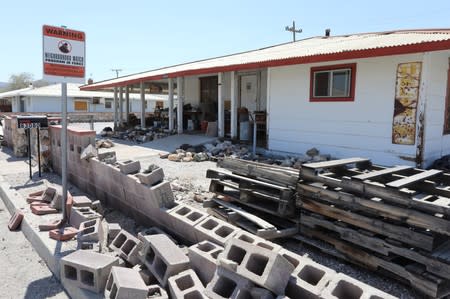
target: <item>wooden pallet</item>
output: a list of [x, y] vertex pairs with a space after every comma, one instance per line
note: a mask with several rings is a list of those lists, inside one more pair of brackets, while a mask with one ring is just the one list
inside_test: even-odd
[[380, 219], [384, 219], [389, 222], [410, 227], [424, 229], [433, 232], [445, 235], [450, 236], [450, 220], [443, 218], [442, 215], [431, 214], [412, 208], [392, 204], [380, 198], [365, 198], [341, 191], [340, 188], [333, 188], [321, 183], [305, 183], [298, 183], [297, 190], [298, 192], [297, 205], [301, 205], [301, 201], [303, 197], [314, 199], [320, 202], [325, 203], [332, 204], [343, 209], [351, 210], [356, 213]]
[[297, 170], [285, 167], [274, 165], [270, 165], [256, 162], [237, 159], [225, 158], [217, 162], [217, 166], [228, 170], [235, 174], [241, 175], [278, 185], [288, 187], [295, 188], [296, 184], [299, 179], [299, 173]]
[[404, 166], [400, 166], [388, 168], [372, 165], [368, 159], [358, 158], [353, 158], [316, 163], [304, 164], [300, 172], [300, 178], [305, 181], [320, 182], [334, 188], [338, 187], [345, 191], [362, 197], [369, 198], [378, 197], [389, 203], [406, 207], [411, 207], [417, 210], [432, 214], [438, 213], [450, 219], [450, 174], [437, 170], [423, 170]]
[[[386, 276], [392, 277], [407, 284], [430, 298], [442, 298], [450, 294], [450, 281], [428, 272], [421, 264], [413, 262], [405, 264], [403, 258], [395, 257], [384, 258], [360, 248], [349, 242], [339, 239], [334, 236], [320, 230], [301, 225], [301, 234], [297, 235], [296, 239], [308, 244], [328, 254], [379, 273]], [[326, 244], [316, 241], [316, 239], [326, 242]]]

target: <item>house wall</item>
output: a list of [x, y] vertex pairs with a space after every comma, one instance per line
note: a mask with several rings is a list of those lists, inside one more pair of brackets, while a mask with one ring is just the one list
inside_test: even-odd
[[[424, 54], [413, 54], [341, 61], [270, 68], [268, 77], [269, 107], [269, 120], [268, 127], [269, 141], [268, 146], [270, 150], [295, 153], [303, 153], [314, 146], [325, 154], [340, 158], [359, 156], [371, 158], [375, 163], [386, 165], [402, 164], [415, 165], [416, 145], [400, 145], [392, 144], [392, 127], [397, 65], [400, 63], [422, 61]], [[355, 98], [353, 102], [310, 102], [310, 68], [316, 66], [334, 65], [334, 64], [357, 63]]]
[[428, 166], [432, 164], [434, 160], [440, 158], [441, 156], [450, 154], [450, 135], [443, 135], [445, 107], [445, 103], [447, 79], [447, 72], [449, 65], [450, 51], [438, 51], [425, 54], [424, 61], [427, 66], [425, 69], [426, 74], [423, 79], [425, 84], [424, 92], [426, 101], [425, 112], [425, 128], [424, 137], [425, 141], [424, 158], [424, 165]]

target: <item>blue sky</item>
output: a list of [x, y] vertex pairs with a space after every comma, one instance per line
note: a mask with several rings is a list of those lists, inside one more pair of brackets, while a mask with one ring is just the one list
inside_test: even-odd
[[124, 75], [180, 63], [264, 47], [290, 41], [293, 35], [283, 29], [294, 21], [303, 30], [298, 39], [324, 34], [325, 28], [331, 28], [332, 35], [400, 29], [431, 28], [450, 28], [450, 0], [425, 0], [330, 1], [290, 1], [247, 0], [207, 1], [200, 0], [144, 1], [131, 0], [125, 1], [32, 1], [8, 1], [2, 4], [2, 15], [0, 19], [0, 81], [8, 81], [10, 75], [25, 72], [33, 73], [35, 79], [42, 78], [42, 24], [64, 26], [86, 32], [87, 40], [86, 47], [87, 77], [92, 76], [95, 81], [116, 77], [111, 69], [124, 69], [119, 75]]

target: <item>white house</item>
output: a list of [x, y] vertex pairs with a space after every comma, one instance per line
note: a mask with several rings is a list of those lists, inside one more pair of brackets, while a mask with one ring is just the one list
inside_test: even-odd
[[[32, 87], [0, 93], [0, 99], [5, 107], [9, 104], [11, 112], [40, 112], [44, 113], [53, 112], [61, 112], [61, 84], [55, 84], [36, 88]], [[78, 88], [82, 85], [80, 84], [67, 83], [67, 106], [68, 112], [88, 112], [92, 113], [99, 112], [114, 112], [113, 100], [114, 96], [114, 92], [83, 91]], [[145, 102], [144, 104], [146, 112], [153, 112], [157, 105], [165, 108], [167, 100], [167, 95], [159, 94], [147, 94], [145, 96]], [[129, 93], [129, 112], [141, 112], [141, 94]]]
[[[169, 107], [173, 107], [173, 96], [176, 91], [180, 103], [197, 106], [218, 122], [218, 136], [239, 137], [239, 123], [243, 119], [240, 108], [245, 107], [251, 111], [263, 111], [258, 116], [259, 129], [264, 133], [257, 138], [266, 138], [268, 150], [295, 153], [303, 153], [311, 147], [316, 147], [322, 152], [341, 158], [359, 156], [371, 158], [375, 163], [387, 165], [406, 164], [427, 167], [437, 158], [450, 153], [450, 110], [449, 91], [450, 29], [379, 32], [338, 36], [320, 36], [246, 52], [168, 67], [82, 86], [81, 90], [99, 90], [113, 88], [138, 87], [153, 82], [166, 82], [169, 87]], [[188, 117], [178, 108], [177, 128], [179, 133], [183, 133], [183, 117]], [[169, 117], [174, 119], [173, 112]]]

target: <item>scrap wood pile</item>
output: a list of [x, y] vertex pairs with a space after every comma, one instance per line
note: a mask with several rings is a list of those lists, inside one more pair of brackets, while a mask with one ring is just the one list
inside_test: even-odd
[[[298, 173], [291, 169], [260, 165], [253, 162], [233, 160], [221, 160], [218, 165], [230, 170], [232, 174], [210, 171], [207, 176], [212, 178], [211, 189], [245, 210], [281, 227], [288, 221], [298, 224], [299, 232], [295, 238], [314, 246], [323, 251], [406, 283], [425, 295], [435, 298], [442, 298], [450, 293], [450, 174], [437, 170], [422, 170], [407, 166], [399, 166], [388, 168], [374, 165], [367, 159], [354, 158], [305, 164]], [[273, 190], [267, 194], [270, 186]], [[330, 251], [330, 244], [334, 249]]]

